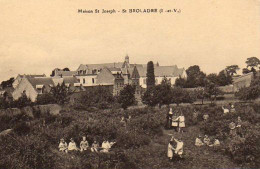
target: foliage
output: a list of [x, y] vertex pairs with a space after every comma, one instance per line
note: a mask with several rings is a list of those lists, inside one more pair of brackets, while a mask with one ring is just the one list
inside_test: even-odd
[[175, 81], [175, 86], [178, 87], [184, 88], [186, 84], [186, 80], [183, 78], [179, 76]]
[[218, 77], [218, 84], [219, 86], [223, 86], [227, 85], [232, 84], [232, 78], [230, 74], [228, 74], [226, 70], [223, 70], [219, 72]]
[[235, 93], [235, 96], [240, 100], [245, 100], [243, 101], [249, 100], [253, 100], [257, 99], [260, 95], [260, 77], [255, 77], [252, 81], [249, 87], [245, 87], [240, 89], [239, 91]]
[[12, 101], [10, 101], [9, 105], [11, 106], [9, 107], [16, 108], [20, 108], [33, 105], [33, 104], [30, 99], [30, 98], [27, 97], [26, 94], [21, 94], [23, 95], [16, 100]]
[[194, 102], [196, 98], [195, 97], [194, 92], [188, 91], [184, 89], [178, 87], [174, 87], [172, 90], [172, 103], [174, 103], [178, 105], [181, 103], [192, 103]]
[[154, 69], [154, 65], [152, 61], [149, 61], [147, 65], [147, 73], [146, 77], [147, 75], [147, 81], [146, 79], [147, 84], [147, 88], [154, 87], [155, 85], [155, 78]]
[[247, 68], [243, 68], [242, 71], [243, 74], [246, 74], [252, 72]]
[[71, 94], [68, 87], [66, 86], [64, 82], [60, 85], [59, 83], [58, 85], [51, 88], [51, 92], [50, 92], [55, 100], [55, 102], [59, 104], [63, 104], [67, 102], [68, 100], [68, 96]]
[[208, 75], [207, 74], [207, 79], [210, 83], [217, 84], [218, 84], [219, 81], [218, 76], [217, 74], [213, 73]]
[[226, 69], [227, 73], [231, 76], [234, 76], [232, 75], [237, 74], [237, 70], [239, 70], [240, 69], [238, 65], [230, 65], [232, 66], [227, 66]]
[[89, 90], [88, 90], [84, 93], [82, 95], [76, 102], [77, 102], [75, 106], [79, 108], [81, 107], [83, 109], [87, 109], [90, 107], [94, 107], [104, 109], [110, 108], [113, 103], [115, 102], [115, 98], [113, 96], [111, 92], [104, 87], [100, 86], [99, 86]]
[[53, 94], [47, 93], [43, 94], [41, 94], [37, 96], [36, 103], [36, 104], [43, 105], [48, 104], [52, 104], [56, 103], [56, 101], [54, 97], [51, 95]]
[[147, 88], [147, 89], [142, 96], [142, 103], [143, 103], [149, 106], [153, 106], [152, 107], [157, 105], [158, 103], [158, 98], [156, 94], [156, 88], [154, 87], [149, 87], [151, 88]]
[[217, 96], [223, 94], [223, 93], [215, 84], [210, 82], [210, 83], [207, 84], [205, 88], [204, 94], [210, 98], [211, 98], [211, 101], [216, 100]]
[[8, 80], [4, 81], [1, 82], [1, 87], [4, 89], [8, 87], [12, 87], [12, 84], [14, 81], [15, 80], [14, 77], [12, 77]]
[[197, 87], [201, 86], [201, 87], [205, 86], [205, 82], [206, 74], [199, 69], [201, 68], [197, 65], [193, 65], [195, 66], [190, 66], [186, 71], [187, 75], [187, 79], [186, 86], [184, 87], [191, 88]]
[[168, 78], [164, 78], [161, 83], [162, 84], [160, 84], [155, 87], [155, 91], [156, 99], [157, 100], [160, 107], [163, 105], [169, 105], [172, 101], [172, 89], [171, 84], [169, 80], [166, 79]]
[[126, 85], [120, 92], [120, 94], [118, 98], [118, 101], [121, 105], [123, 109], [125, 109], [130, 106], [134, 104], [135, 102], [135, 87], [134, 87], [130, 85]]
[[247, 66], [248, 67], [246, 68], [251, 67], [251, 70], [253, 68], [257, 68], [260, 64], [260, 60], [256, 57], [249, 57], [251, 58], [247, 58], [246, 62]]

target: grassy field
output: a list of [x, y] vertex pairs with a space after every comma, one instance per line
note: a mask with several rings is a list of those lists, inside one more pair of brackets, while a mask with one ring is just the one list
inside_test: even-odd
[[[0, 138], [0, 168], [60, 168], [64, 169], [81, 168], [120, 168], [124, 169], [145, 168], [233, 168], [237, 168], [254, 167], [258, 166], [259, 159], [256, 154], [252, 157], [249, 155], [259, 152], [259, 127], [259, 104], [252, 104], [250, 105], [237, 105], [237, 113], [232, 115], [224, 116], [220, 106], [208, 107], [210, 106], [199, 106], [199, 113], [198, 120], [195, 122], [192, 116], [194, 106], [188, 105], [184, 105], [180, 106], [184, 113], [186, 120], [186, 127], [184, 133], [178, 133], [172, 130], [165, 130], [164, 126], [167, 112], [167, 108], [132, 108], [127, 111], [132, 118], [125, 128], [120, 121], [123, 115], [121, 110], [117, 109], [107, 110], [96, 110], [92, 111], [76, 110], [68, 106], [64, 106], [60, 116], [56, 116], [48, 114], [40, 114], [34, 113], [35, 118], [25, 118], [25, 116], [18, 116], [11, 119], [4, 117], [0, 118], [2, 124], [7, 123], [6, 128], [0, 128], [3, 130], [7, 128], [14, 128], [14, 133]], [[107, 154], [86, 152], [75, 152], [66, 154], [58, 151], [58, 147], [59, 139], [64, 137], [67, 142], [73, 136], [78, 146], [82, 135], [86, 134], [90, 145], [95, 138], [100, 144], [104, 138], [117, 142], [113, 147], [111, 152]], [[244, 122], [245, 138], [251, 142], [247, 142], [253, 147], [247, 147], [243, 144], [239, 142], [234, 145], [247, 148], [235, 150], [235, 155], [229, 155], [233, 153], [232, 144], [234, 139], [229, 137], [227, 129], [229, 122], [234, 120], [240, 115]], [[184, 142], [184, 159], [180, 160], [169, 161], [167, 157], [167, 146], [171, 137], [170, 135], [177, 137], [181, 137]], [[206, 133], [211, 136], [218, 135], [222, 146], [218, 149], [214, 149], [210, 147], [197, 147], [194, 145], [195, 139], [200, 133], [202, 135]], [[202, 121], [202, 115], [207, 112], [210, 116], [210, 120], [206, 123]], [[244, 156], [246, 150], [249, 154]], [[251, 137], [252, 134], [257, 137]]]

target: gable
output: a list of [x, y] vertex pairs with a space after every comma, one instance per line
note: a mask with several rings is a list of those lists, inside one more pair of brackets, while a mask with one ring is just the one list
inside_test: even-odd
[[111, 72], [112, 71], [110, 71], [106, 68], [102, 69], [101, 71], [97, 76], [97, 84], [104, 84], [102, 83], [107, 84], [113, 84], [115, 79], [115, 78]]

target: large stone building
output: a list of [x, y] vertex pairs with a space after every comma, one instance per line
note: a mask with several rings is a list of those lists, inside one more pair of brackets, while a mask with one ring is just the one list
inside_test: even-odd
[[[129, 57], [130, 56], [126, 56], [124, 62], [107, 63], [101, 64], [81, 64], [77, 70], [77, 74], [76, 76], [79, 80], [80, 78], [80, 83], [83, 85], [96, 85], [95, 81], [97, 81], [98, 76], [97, 76], [104, 68], [108, 68], [112, 73], [115, 72], [119, 73], [124, 79], [124, 84], [130, 84], [142, 87], [142, 88], [146, 88], [146, 78], [147, 68], [146, 64], [130, 64]], [[163, 78], [167, 78], [171, 83], [173, 86], [175, 84], [175, 80], [179, 77], [186, 78], [187, 76], [186, 72], [184, 68], [178, 68], [176, 65], [172, 66], [160, 66], [159, 66], [158, 62], [154, 67], [155, 76], [156, 84], [160, 84], [163, 79]]]

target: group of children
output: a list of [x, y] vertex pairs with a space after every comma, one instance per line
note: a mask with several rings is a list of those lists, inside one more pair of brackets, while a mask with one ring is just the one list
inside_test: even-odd
[[167, 115], [167, 123], [166, 125], [168, 129], [171, 129], [172, 128], [176, 130], [174, 131], [183, 132], [183, 128], [185, 127], [185, 116], [184, 116], [182, 111], [180, 109], [179, 112], [176, 108], [176, 112], [173, 112], [172, 108], [170, 108], [169, 113]]
[[168, 148], [167, 155], [170, 160], [174, 160], [173, 159], [175, 153], [176, 157], [182, 158], [183, 156], [182, 157], [183, 153], [183, 148], [184, 144], [182, 140], [180, 139], [179, 139], [172, 137], [168, 145]]
[[87, 140], [86, 141], [86, 136], [83, 136], [82, 141], [80, 143], [80, 148], [78, 148], [73, 138], [70, 139], [69, 145], [68, 146], [64, 139], [65, 138], [61, 138], [60, 140], [59, 147], [59, 151], [68, 153], [70, 151], [80, 151], [82, 152], [88, 150], [90, 148], [91, 151], [92, 152], [101, 152], [108, 153], [111, 148], [114, 143], [115, 145], [115, 142], [109, 142], [108, 140], [104, 140], [101, 147], [99, 145], [97, 141], [95, 139], [93, 143], [89, 148], [89, 144]]
[[215, 141], [211, 141], [209, 137], [206, 135], [204, 137], [202, 141], [202, 138], [199, 134], [199, 137], [195, 139], [195, 146], [201, 146], [205, 145], [211, 147], [215, 146], [219, 146], [220, 145], [220, 141], [216, 138], [212, 139]]

